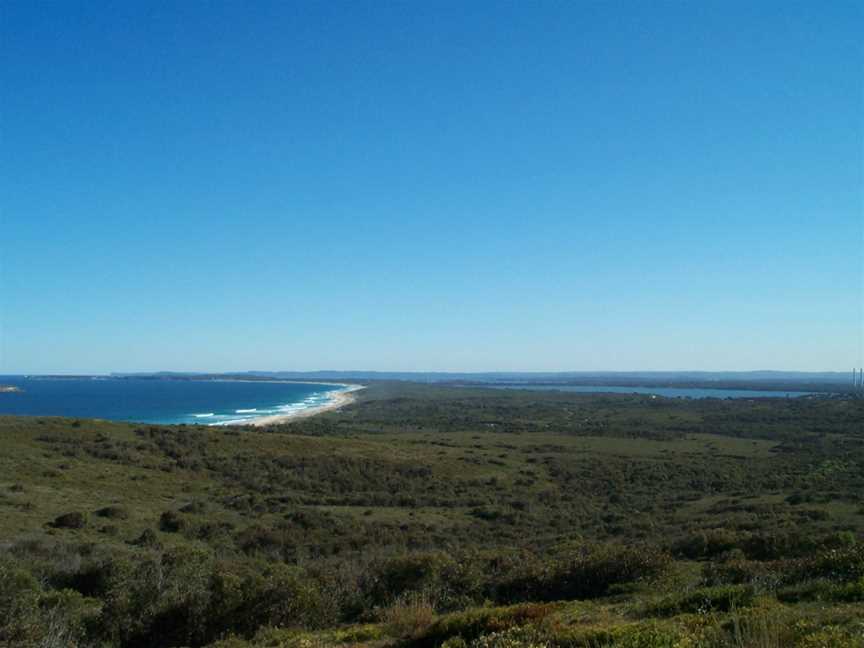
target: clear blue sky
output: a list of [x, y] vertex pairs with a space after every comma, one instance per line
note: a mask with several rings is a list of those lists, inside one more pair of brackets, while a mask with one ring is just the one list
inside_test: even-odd
[[6, 0], [0, 8], [2, 139], [0, 157], [0, 373], [276, 369], [487, 370], [751, 369], [848, 370], [862, 359], [864, 78], [864, 4], [858, 1], [785, 2], [39, 2]]

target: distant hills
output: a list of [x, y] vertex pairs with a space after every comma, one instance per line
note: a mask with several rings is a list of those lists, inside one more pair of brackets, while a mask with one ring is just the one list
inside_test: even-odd
[[313, 378], [320, 379], [339, 379], [358, 378], [431, 382], [473, 381], [498, 382], [528, 381], [533, 382], [549, 381], [554, 382], [589, 381], [630, 380], [692, 381], [713, 382], [733, 380], [760, 381], [788, 381], [841, 383], [850, 381], [851, 372], [799, 372], [764, 370], [756, 371], [728, 371], [724, 372], [684, 371], [584, 372], [579, 371], [563, 372], [392, 372], [371, 371], [324, 370], [309, 372], [285, 371], [253, 371], [232, 373], [232, 375], [247, 375], [268, 376], [287, 379]]
[[210, 373], [200, 372], [162, 372], [112, 373], [106, 376], [63, 375], [39, 376], [45, 378], [68, 379], [74, 378], [113, 379], [213, 380], [219, 379], [366, 382], [399, 381], [479, 386], [488, 385], [564, 386], [671, 387], [706, 387], [732, 389], [747, 389], [832, 392], [853, 392], [851, 372], [804, 372], [767, 370], [753, 371], [673, 371], [589, 372], [579, 371], [553, 372], [399, 372], [356, 370], [282, 371], [252, 370], [240, 372]]
[[758, 371], [734, 371], [712, 372], [705, 371], [555, 372], [399, 372], [352, 370], [286, 371], [254, 370], [216, 374], [171, 372], [111, 374], [116, 377], [143, 377], [173, 379], [216, 379], [220, 378], [296, 380], [301, 381], [397, 381], [470, 385], [556, 385], [591, 385], [637, 387], [712, 387], [716, 388], [818, 391], [851, 391], [851, 372], [803, 372], [764, 370]]

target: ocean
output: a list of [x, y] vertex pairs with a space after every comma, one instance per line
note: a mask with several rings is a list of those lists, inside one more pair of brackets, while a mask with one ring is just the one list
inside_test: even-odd
[[341, 385], [321, 383], [242, 381], [122, 379], [98, 377], [86, 378], [56, 378], [0, 376], [0, 385], [17, 386], [23, 391], [0, 393], [0, 414], [75, 417], [168, 424], [178, 423], [212, 425], [244, 424], [258, 417], [286, 414], [327, 404], [335, 393], [345, 388]]

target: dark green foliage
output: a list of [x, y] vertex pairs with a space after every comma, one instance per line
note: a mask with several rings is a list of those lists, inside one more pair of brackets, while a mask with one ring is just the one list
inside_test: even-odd
[[550, 604], [527, 603], [504, 608], [483, 609], [451, 614], [443, 617], [430, 626], [426, 632], [414, 644], [421, 647], [437, 646], [449, 639], [455, 637], [468, 641], [484, 635], [540, 622], [556, 610], [556, 605]]
[[856, 581], [864, 577], [864, 544], [857, 544], [848, 547], [824, 549], [818, 552], [814, 556], [795, 561], [789, 565], [787, 579], [798, 581], [814, 578], [824, 578], [832, 581], [845, 582]]
[[781, 580], [786, 565], [784, 561], [773, 561], [765, 562], [737, 558], [721, 562], [709, 562], [704, 565], [702, 571], [703, 580], [708, 586], [737, 584], [751, 584], [770, 589], [776, 586]]
[[672, 616], [683, 613], [696, 613], [703, 614], [711, 612], [725, 612], [750, 606], [754, 603], [755, 592], [752, 587], [745, 585], [727, 585], [715, 587], [704, 588], [669, 596], [657, 603], [647, 607], [646, 614], [659, 617]]
[[35, 645], [58, 646], [73, 646], [83, 639], [98, 616], [98, 604], [94, 601], [83, 597], [77, 592], [68, 589], [56, 590], [45, 590], [30, 572], [15, 562], [0, 556], [0, 646], [26, 646]]
[[69, 512], [58, 516], [51, 522], [51, 526], [58, 529], [80, 529], [85, 527], [87, 523], [87, 517], [85, 513], [81, 512]]
[[808, 601], [839, 602], [849, 603], [864, 601], [864, 577], [856, 581], [837, 583], [827, 579], [817, 579], [804, 581], [780, 588], [776, 593], [777, 599], [785, 603], [796, 603]]
[[251, 636], [261, 626], [318, 628], [338, 622], [315, 581], [300, 570], [282, 565], [271, 565], [260, 571], [218, 562], [211, 553], [193, 550], [173, 550], [159, 554], [148, 554], [134, 560], [121, 556], [86, 562], [77, 572], [64, 576], [67, 586], [81, 593], [100, 598], [104, 604], [98, 620], [98, 634], [124, 646], [165, 646], [202, 645], [228, 632]]
[[607, 594], [613, 586], [653, 579], [661, 576], [670, 565], [670, 556], [652, 547], [621, 547], [607, 546], [581, 547], [545, 561], [525, 564], [512, 578], [507, 578], [497, 587], [499, 599], [510, 601], [551, 601], [595, 598]]
[[183, 506], [179, 510], [184, 513], [198, 514], [202, 514], [206, 512], [208, 508], [207, 503], [199, 500], [195, 500]]
[[[343, 411], [267, 430], [125, 425], [104, 422], [0, 417], [5, 449], [0, 459], [0, 503], [5, 523], [1, 541], [0, 644], [140, 646], [202, 646], [221, 638], [301, 648], [302, 632], [404, 616], [413, 635], [441, 615], [422, 636], [427, 645], [504, 633], [482, 648], [548, 640], [557, 646], [668, 646], [679, 640], [678, 617], [720, 615], [753, 609], [755, 591], [773, 604], [859, 606], [864, 572], [859, 539], [864, 529], [864, 438], [860, 433], [864, 402], [838, 399], [755, 401], [671, 401], [641, 397], [507, 392], [407, 385], [380, 385], [365, 391], [359, 404]], [[627, 627], [582, 626], [582, 615], [607, 605]], [[579, 632], [560, 630], [554, 617], [561, 606], [573, 610]], [[83, 512], [67, 518], [67, 507], [93, 512], [94, 525]], [[506, 633], [511, 627], [527, 627], [526, 636]], [[639, 616], [649, 611], [660, 625]]]
[[740, 535], [729, 529], [713, 529], [705, 531], [699, 531], [677, 541], [672, 546], [673, 555], [690, 559], [701, 559], [714, 557], [729, 551], [740, 546]]
[[831, 593], [830, 598], [835, 601], [848, 602], [860, 602], [864, 601], [864, 576], [857, 581], [834, 586], [833, 590]]
[[179, 514], [175, 511], [166, 511], [161, 514], [159, 522], [159, 529], [164, 532], [169, 533], [175, 533], [181, 531], [187, 524], [186, 520]]
[[129, 519], [129, 512], [125, 507], [117, 506], [107, 506], [95, 511], [96, 516], [112, 519], [123, 520]]
[[373, 605], [384, 606], [390, 603], [396, 598], [408, 592], [437, 592], [449, 585], [453, 575], [458, 568], [456, 561], [450, 556], [442, 552], [425, 552], [427, 553], [406, 554], [381, 561], [372, 566], [364, 584]]
[[158, 537], [154, 531], [148, 528], [143, 531], [138, 537], [129, 543], [140, 547], [155, 549], [161, 547]]
[[240, 632], [251, 633], [260, 626], [269, 625], [284, 627], [320, 628], [337, 623], [338, 619], [314, 580], [308, 578], [302, 570], [281, 565], [274, 565], [261, 576], [255, 575], [247, 577], [241, 584], [241, 602], [230, 618], [243, 619], [241, 626], [237, 628]]
[[26, 641], [36, 633], [39, 620], [38, 607], [41, 592], [37, 581], [31, 573], [13, 561], [0, 559], [0, 625], [0, 641], [9, 643]]

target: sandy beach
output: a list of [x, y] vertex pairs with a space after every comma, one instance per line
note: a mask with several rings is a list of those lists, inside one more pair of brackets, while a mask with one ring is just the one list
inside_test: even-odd
[[330, 402], [319, 406], [300, 410], [284, 414], [273, 415], [256, 418], [244, 423], [245, 424], [256, 426], [266, 426], [288, 422], [297, 419], [313, 416], [324, 412], [337, 410], [355, 401], [356, 399], [355, 393], [365, 388], [363, 385], [351, 384], [339, 384], [345, 388], [337, 392], [332, 395]]

